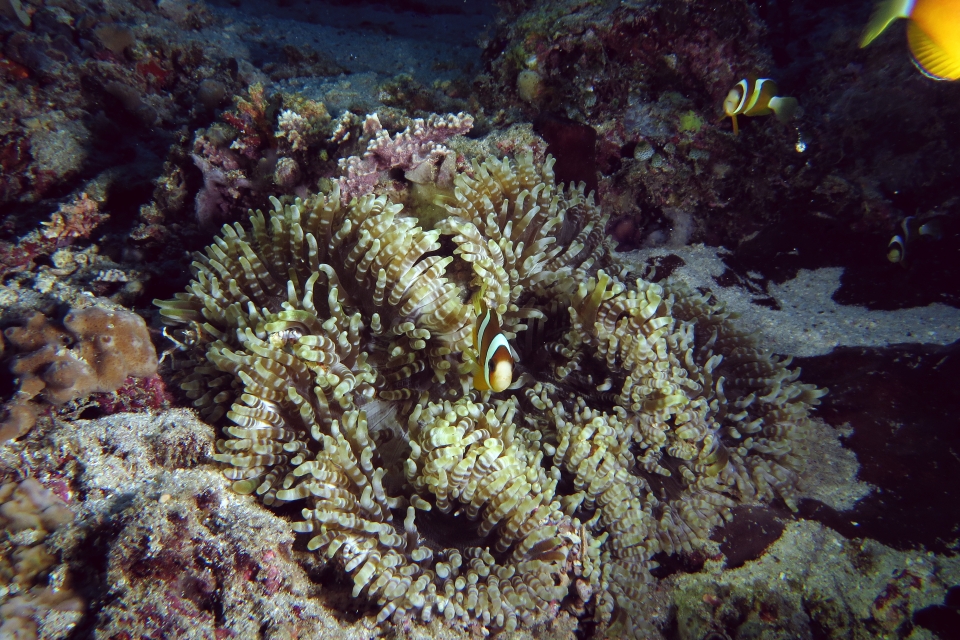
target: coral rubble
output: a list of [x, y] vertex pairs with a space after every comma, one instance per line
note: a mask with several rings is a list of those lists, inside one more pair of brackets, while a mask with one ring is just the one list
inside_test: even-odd
[[[293, 530], [310, 534], [307, 546], [340, 565], [352, 577], [354, 597], [364, 596], [379, 606], [378, 622], [414, 614], [426, 622], [439, 615], [452, 623], [508, 630], [549, 621], [559, 609], [641, 636], [649, 627], [642, 611], [656, 552], [694, 551], [737, 504], [781, 500], [792, 508], [811, 407], [824, 392], [797, 381], [799, 371], [762, 351], [710, 297], [669, 282], [654, 284], [615, 266], [602, 236], [606, 219], [581, 186], [557, 186], [550, 159], [541, 164], [522, 156], [513, 160], [489, 158], [454, 176], [453, 195], [441, 199], [448, 214], [431, 228], [384, 195], [342, 200], [339, 184], [326, 194], [286, 203], [273, 199], [273, 212], [251, 212], [248, 226], [230, 224], [193, 264], [194, 278], [186, 292], [158, 304], [166, 323], [184, 328], [196, 357], [181, 385], [209, 420], [229, 419], [216, 456], [237, 492], [258, 494], [267, 505], [303, 505]], [[473, 296], [502, 315], [504, 332], [518, 346], [520, 375], [511, 389], [499, 394], [471, 391]]]

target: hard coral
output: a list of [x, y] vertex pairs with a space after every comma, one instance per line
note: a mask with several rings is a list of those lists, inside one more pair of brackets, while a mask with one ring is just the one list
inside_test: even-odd
[[49, 220], [41, 223], [40, 228], [25, 235], [15, 245], [0, 241], [0, 279], [11, 273], [23, 271], [32, 268], [34, 260], [38, 257], [52, 254], [59, 248], [71, 245], [76, 241], [88, 237], [93, 229], [106, 219], [107, 215], [100, 212], [101, 203], [91, 198], [84, 192], [63, 204], [51, 215]]
[[433, 115], [426, 120], [416, 119], [403, 131], [391, 137], [381, 124], [376, 114], [368, 116], [363, 125], [363, 135], [369, 141], [362, 157], [354, 156], [340, 161], [340, 170], [344, 175], [338, 182], [342, 196], [345, 200], [371, 193], [379, 181], [385, 178], [390, 170], [401, 170], [408, 181], [417, 184], [435, 183], [445, 186], [451, 186], [456, 166], [456, 155], [442, 143], [446, 140], [469, 131], [473, 125], [473, 116], [462, 113], [455, 115], [439, 116]]
[[223, 120], [238, 132], [238, 138], [232, 143], [231, 148], [252, 159], [258, 158], [264, 147], [271, 146], [273, 139], [272, 116], [273, 109], [264, 94], [264, 87], [258, 83], [249, 87], [249, 100], [241, 96], [237, 97], [236, 111], [223, 114]]
[[[354, 597], [365, 596], [380, 607], [378, 621], [443, 616], [449, 623], [511, 630], [548, 621], [560, 610], [641, 636], [649, 629], [642, 609], [655, 553], [697, 549], [737, 503], [782, 499], [792, 507], [810, 407], [823, 392], [797, 382], [798, 373], [764, 352], [709, 298], [675, 284], [646, 282], [615, 266], [602, 238], [606, 219], [580, 187], [556, 185], [551, 158], [541, 165], [525, 157], [474, 163], [471, 175], [457, 174], [445, 218], [429, 231], [385, 196], [342, 200], [341, 190], [250, 215], [251, 230], [235, 223], [193, 265], [195, 280], [174, 300], [157, 302], [167, 323], [189, 326], [200, 353], [183, 386], [210, 419], [229, 418], [217, 457], [237, 492], [260, 494], [266, 504], [305, 503], [296, 531], [312, 534], [307, 547], [322, 552], [352, 576]], [[512, 389], [496, 395], [471, 391], [474, 294], [502, 315], [505, 334], [517, 343], [525, 367]]]
[[262, 200], [262, 193], [271, 183], [279, 187], [283, 193], [305, 193], [304, 185], [314, 183], [327, 164], [315, 161], [318, 154], [325, 159], [331, 131], [331, 119], [323, 103], [312, 101], [296, 95], [277, 94], [268, 100], [259, 84], [249, 89], [249, 100], [238, 96], [236, 108], [222, 115], [228, 126], [219, 123], [196, 132], [190, 157], [203, 176], [204, 186], [196, 195], [195, 208], [200, 226], [211, 227], [235, 218], [237, 213]]
[[25, 404], [40, 394], [49, 403], [56, 405], [97, 392], [110, 392], [120, 388], [128, 376], [147, 377], [157, 373], [158, 360], [145, 323], [139, 315], [123, 310], [112, 311], [97, 307], [70, 310], [61, 323], [54, 323], [41, 314], [35, 314], [24, 327], [9, 327], [3, 334], [22, 353], [13, 359], [9, 369], [20, 378], [20, 387], [12, 403], [10, 416], [0, 431], [0, 438], [7, 439], [21, 435], [34, 424], [24, 413]]
[[[75, 516], [63, 501], [32, 477], [19, 482], [7, 482], [0, 486], [0, 525], [11, 542], [12, 552], [0, 554], [0, 584], [4, 593], [0, 598], [0, 638], [65, 638], [82, 616], [84, 603], [65, 582], [66, 574], [46, 585], [40, 580], [55, 570], [59, 559], [47, 549], [44, 540], [50, 533], [72, 521]], [[42, 627], [43, 633], [38, 635], [38, 627]]]

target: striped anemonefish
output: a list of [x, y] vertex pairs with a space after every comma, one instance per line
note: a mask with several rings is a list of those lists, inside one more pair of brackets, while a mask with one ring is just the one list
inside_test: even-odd
[[919, 237], [926, 237], [936, 240], [941, 239], [941, 233], [939, 220], [933, 219], [925, 222], [920, 218], [913, 216], [909, 216], [902, 221], [901, 226], [904, 235], [894, 235], [888, 244], [888, 260], [893, 263], [898, 263], [905, 267], [907, 266], [907, 250]]
[[487, 307], [483, 301], [483, 288], [473, 298], [476, 314], [476, 321], [473, 333], [475, 354], [474, 379], [474, 387], [481, 391], [492, 390], [500, 393], [511, 385], [513, 376], [513, 367], [516, 355], [502, 331], [500, 315], [494, 310]]
[[732, 118], [734, 135], [738, 134], [737, 115], [754, 116], [768, 115], [774, 113], [781, 122], [787, 122], [795, 112], [798, 104], [794, 98], [777, 96], [777, 86], [775, 82], [769, 79], [746, 78], [740, 81], [728, 94], [723, 103], [725, 115]]
[[860, 47], [865, 47], [877, 37], [897, 18], [908, 18], [907, 34], [908, 44], [915, 64], [926, 76], [939, 80], [960, 80], [960, 0], [886, 0], [877, 6], [861, 38]]

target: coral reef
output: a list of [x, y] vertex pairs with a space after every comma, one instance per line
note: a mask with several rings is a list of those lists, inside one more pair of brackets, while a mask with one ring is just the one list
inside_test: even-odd
[[[839, 256], [852, 241], [865, 246], [888, 240], [906, 216], [939, 215], [957, 217], [954, 122], [958, 119], [956, 83], [931, 83], [914, 69], [897, 46], [867, 51], [857, 49], [857, 36], [866, 18], [863, 7], [799, 3], [787, 12], [786, 6], [736, 2], [719, 7], [713, 0], [682, 2], [591, 3], [540, 1], [509, 4], [486, 43], [487, 66], [477, 78], [477, 96], [487, 114], [497, 114], [499, 126], [560, 115], [596, 130], [594, 172], [599, 174], [598, 198], [613, 219], [615, 236], [624, 252], [641, 247], [673, 246], [671, 211], [682, 210], [693, 222], [691, 240], [732, 247], [764, 230], [796, 224], [805, 236], [819, 238], [826, 234], [809, 228], [825, 216], [837, 226], [825, 235], [852, 234], [829, 248], [816, 247], [838, 264], [856, 266], [873, 256]], [[788, 94], [798, 96], [803, 110], [792, 124], [753, 121], [739, 138], [732, 135], [729, 123], [718, 123], [724, 93], [750, 74], [775, 79]], [[568, 155], [581, 160], [591, 149], [551, 149], [561, 166]], [[930, 272], [953, 268], [945, 250], [928, 259], [938, 264]], [[914, 295], [916, 286], [899, 285], [897, 299]], [[780, 13], [780, 24], [769, 19]], [[894, 279], [890, 270], [882, 282]]]
[[915, 625], [917, 611], [941, 601], [960, 576], [960, 561], [955, 557], [944, 557], [921, 551], [898, 551], [871, 539], [848, 540], [821, 524], [804, 520], [788, 523], [783, 535], [764, 557], [732, 571], [725, 571], [722, 562], [708, 561], [701, 573], [672, 576], [673, 600], [677, 608], [677, 637], [685, 640], [704, 638], [716, 634], [784, 639], [817, 638], [865, 640], [879, 636], [901, 638], [924, 635]]
[[12, 273], [32, 269], [37, 258], [50, 255], [62, 248], [87, 238], [95, 227], [106, 219], [106, 215], [100, 211], [101, 203], [89, 197], [87, 193], [82, 193], [70, 202], [62, 205], [37, 229], [20, 238], [16, 244], [0, 241], [0, 280]]
[[[371, 623], [356, 620], [349, 589], [334, 571], [315, 571], [310, 561], [316, 554], [303, 550], [286, 520], [234, 491], [210, 458], [215, 450], [215, 431], [191, 410], [180, 408], [154, 413], [126, 413], [89, 420], [60, 421], [48, 434], [49, 444], [27, 439], [0, 447], [0, 468], [18, 467], [37, 478], [77, 513], [76, 521], [58, 527], [42, 544], [56, 561], [45, 581], [41, 574], [38, 587], [55, 586], [60, 576], [69, 576], [71, 590], [86, 600], [85, 613], [71, 633], [48, 637], [146, 638], [150, 637], [235, 638], [337, 638], [368, 640], [376, 635]], [[58, 622], [77, 621], [81, 612], [38, 611], [48, 631]], [[428, 640], [434, 636], [429, 628], [409, 632], [410, 640]], [[468, 634], [443, 633], [451, 640], [468, 639]], [[10, 548], [0, 545], [0, 555]]]
[[[673, 223], [666, 211], [682, 209], [692, 217], [697, 238], [738, 237], [775, 217], [785, 175], [796, 177], [806, 159], [793, 149], [798, 135], [793, 127], [774, 126], [751, 132], [750, 154], [716, 121], [724, 95], [740, 78], [749, 73], [771, 74], [772, 60], [764, 45], [765, 29], [749, 3], [737, 2], [718, 12], [711, 0], [700, 0], [683, 4], [655, 2], [609, 4], [565, 2], [536, 2], [511, 5], [487, 47], [488, 67], [478, 78], [478, 93], [485, 108], [505, 113], [505, 122], [534, 120], [558, 159], [558, 175], [570, 179], [559, 167], [567, 163], [579, 163], [592, 177], [577, 177], [597, 185], [598, 199], [613, 218], [615, 236], [623, 250], [664, 245]], [[563, 119], [592, 130], [593, 139], [567, 146], [551, 140], [550, 128]], [[725, 216], [710, 215], [724, 209]]]
[[31, 401], [38, 396], [48, 404], [58, 405], [99, 392], [114, 392], [130, 377], [146, 378], [157, 374], [158, 359], [144, 320], [134, 313], [122, 309], [112, 310], [93, 306], [81, 309], [71, 309], [60, 323], [55, 323], [39, 312], [28, 320], [25, 326], [5, 329], [4, 336], [20, 353], [10, 362], [10, 371], [19, 378], [19, 389], [6, 408], [8, 415], [0, 429], [0, 439], [5, 440], [20, 436], [33, 426], [40, 405]]
[[[452, 623], [510, 630], [543, 623], [562, 610], [641, 637], [649, 627], [642, 609], [655, 553], [696, 550], [736, 504], [781, 500], [792, 508], [808, 423], [807, 411], [824, 392], [797, 382], [798, 370], [760, 350], [709, 297], [672, 283], [655, 284], [614, 266], [603, 238], [605, 218], [582, 187], [556, 185], [550, 157], [542, 165], [523, 155], [513, 160], [488, 158], [455, 176], [453, 194], [443, 201], [447, 214], [430, 229], [385, 195], [342, 200], [339, 184], [325, 194], [251, 213], [248, 227], [230, 224], [193, 264], [194, 278], [187, 291], [159, 304], [165, 323], [186, 327], [194, 359], [181, 385], [209, 420], [228, 419], [216, 458], [239, 493], [256, 493], [268, 506], [291, 502], [305, 505], [295, 531], [311, 534], [308, 544], [352, 576], [354, 597], [365, 596], [379, 607], [378, 621], [441, 617]], [[510, 390], [496, 395], [471, 391], [473, 295], [503, 316], [504, 334], [518, 345], [521, 373]]]
[[[189, 122], [205, 110], [182, 97], [195, 95], [203, 81], [212, 80], [235, 91], [248, 84], [226, 70], [227, 51], [207, 44], [202, 36], [184, 38], [179, 25], [158, 6], [108, 2], [93, 6], [86, 3], [39, 3], [22, 3], [32, 17], [29, 29], [15, 21], [0, 20], [0, 37], [4, 66], [0, 160], [4, 171], [0, 181], [0, 202], [15, 205], [65, 193], [80, 172], [101, 171], [105, 163], [129, 163], [129, 157], [121, 159], [131, 139], [152, 147], [166, 135], [158, 125]], [[190, 18], [181, 22], [197, 28], [211, 21], [204, 6], [198, 3], [189, 8]], [[100, 136], [107, 136], [113, 143], [101, 144]]]
[[[801, 381], [789, 359], [772, 356], [743, 330], [757, 304], [775, 308], [761, 326], [764, 347], [792, 355], [866, 329], [873, 341], [890, 342], [863, 308], [851, 326], [825, 328], [818, 307], [776, 294], [797, 268], [846, 265], [843, 282], [872, 283], [856, 302], [903, 307], [918, 299], [954, 303], [956, 225], [958, 84], [930, 83], [912, 68], [899, 41], [856, 50], [861, 4], [536, 0], [501, 4], [501, 18], [485, 33], [478, 77], [453, 31], [432, 44], [425, 28], [433, 8], [416, 13], [418, 36], [400, 33], [411, 25], [365, 20], [366, 36], [331, 27], [332, 13], [251, 2], [0, 0], [0, 324], [6, 404], [0, 417], [0, 636], [74, 637], [465, 637], [505, 631], [518, 637], [900, 636], [956, 627], [955, 561], [924, 553], [894, 552], [875, 543], [949, 551], [954, 464], [945, 405], [950, 350], [876, 356], [869, 386], [823, 373], [853, 356], [837, 352], [803, 364], [807, 382], [883, 395], [827, 416], [842, 432], [809, 418], [823, 391]], [[738, 79], [754, 73], [773, 78], [804, 106], [795, 122], [753, 121], [736, 138], [720, 117], [722, 98]], [[513, 383], [500, 393], [478, 390], [477, 320], [494, 310], [511, 351]], [[908, 215], [942, 223], [943, 240], [910, 247], [911, 266], [885, 264], [886, 241]], [[191, 252], [197, 250], [187, 291], [158, 303], [171, 346], [158, 361], [143, 319], [115, 306], [171, 297], [186, 284]], [[894, 328], [913, 342], [944, 342], [956, 315], [939, 306]], [[731, 248], [715, 252], [727, 266], [684, 285], [684, 261], [705, 247], [679, 248], [699, 240]], [[445, 26], [457, 15], [490, 25], [484, 3], [448, 3]], [[853, 450], [880, 491], [852, 490]], [[954, 616], [923, 623], [917, 609], [942, 601]], [[742, 293], [726, 308], [709, 292], [711, 280]], [[826, 310], [850, 317], [850, 293], [841, 288]], [[196, 408], [168, 411], [174, 381]], [[820, 272], [808, 290], [830, 300]], [[296, 19], [285, 23], [263, 15], [280, 9]]]
[[[268, 100], [261, 85], [253, 85], [248, 97], [238, 97], [236, 108], [223, 114], [223, 120], [229, 127], [218, 124], [199, 131], [195, 137], [191, 158], [203, 175], [203, 186], [196, 195], [195, 208], [198, 221], [204, 228], [235, 219], [239, 212], [262, 201], [264, 193], [305, 196], [321, 180], [328, 181], [336, 166], [328, 157], [328, 150], [336, 149], [339, 159], [339, 188], [344, 201], [374, 192], [414, 190], [424, 187], [450, 191], [457, 167], [457, 154], [443, 143], [470, 130], [474, 118], [464, 114], [412, 119], [408, 117], [391, 118], [391, 125], [405, 128], [393, 135], [383, 126], [377, 113], [362, 119], [348, 111], [333, 122], [323, 104], [294, 94], [275, 94]], [[322, 162], [315, 161], [318, 152]]]
[[291, 94], [266, 95], [260, 83], [251, 86], [246, 96], [237, 96], [235, 108], [222, 113], [223, 124], [218, 123], [198, 131], [194, 137], [191, 158], [203, 175], [203, 186], [195, 197], [195, 211], [197, 219], [203, 227], [213, 227], [232, 218], [247, 206], [259, 201], [259, 193], [279, 188], [281, 193], [304, 193], [307, 186], [314, 184], [328, 163], [316, 162], [315, 154], [325, 155], [333, 130], [332, 120], [324, 104]]
[[[0, 0], [0, 389], [0, 482], [0, 637], [450, 637], [849, 637], [945, 635], [959, 628], [955, 547], [957, 477], [950, 347], [958, 290], [960, 84], [930, 82], [913, 68], [899, 38], [856, 49], [869, 3], [525, 0], [509, 3], [311, 3], [240, 0]], [[733, 83], [752, 74], [773, 78], [804, 107], [795, 121], [753, 120], [735, 138], [720, 106]], [[511, 385], [497, 393], [475, 388], [484, 315], [510, 344]], [[908, 217], [942, 227], [910, 248], [910, 263], [887, 264], [886, 243]], [[158, 304], [166, 329], [159, 335], [129, 310], [181, 293]], [[866, 311], [933, 302], [942, 304], [895, 317]], [[823, 390], [835, 389], [819, 412], [839, 430], [808, 416]], [[767, 352], [801, 356], [813, 346], [825, 355], [796, 364]], [[891, 337], [908, 336], [911, 345], [862, 351]], [[195, 408], [170, 410], [175, 383]], [[159, 362], [150, 339], [171, 339]]]

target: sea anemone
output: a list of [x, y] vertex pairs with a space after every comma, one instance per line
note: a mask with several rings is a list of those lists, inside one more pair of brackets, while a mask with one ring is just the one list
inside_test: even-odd
[[[430, 228], [385, 196], [367, 195], [342, 203], [339, 190], [286, 204], [273, 198], [273, 212], [251, 212], [248, 225], [230, 224], [193, 264], [194, 277], [186, 292], [159, 304], [165, 322], [188, 329], [196, 356], [181, 384], [209, 421], [227, 418], [216, 456], [237, 492], [258, 494], [266, 505], [303, 504], [295, 530], [309, 535], [307, 544], [352, 576], [354, 594], [379, 606], [378, 622], [416, 614], [425, 622], [439, 615], [451, 623], [510, 630], [547, 621], [561, 608], [643, 636], [642, 596], [651, 580], [654, 553], [695, 550], [738, 503], [781, 499], [792, 508], [809, 408], [823, 392], [797, 381], [798, 371], [760, 349], [711, 298], [674, 283], [651, 283], [615, 264], [602, 236], [606, 220], [582, 185], [557, 186], [550, 157], [542, 164], [521, 156], [514, 161], [489, 158], [455, 177], [453, 195], [441, 201], [448, 215]], [[503, 331], [520, 355], [517, 380], [502, 394], [472, 390], [474, 295], [503, 317]]]

